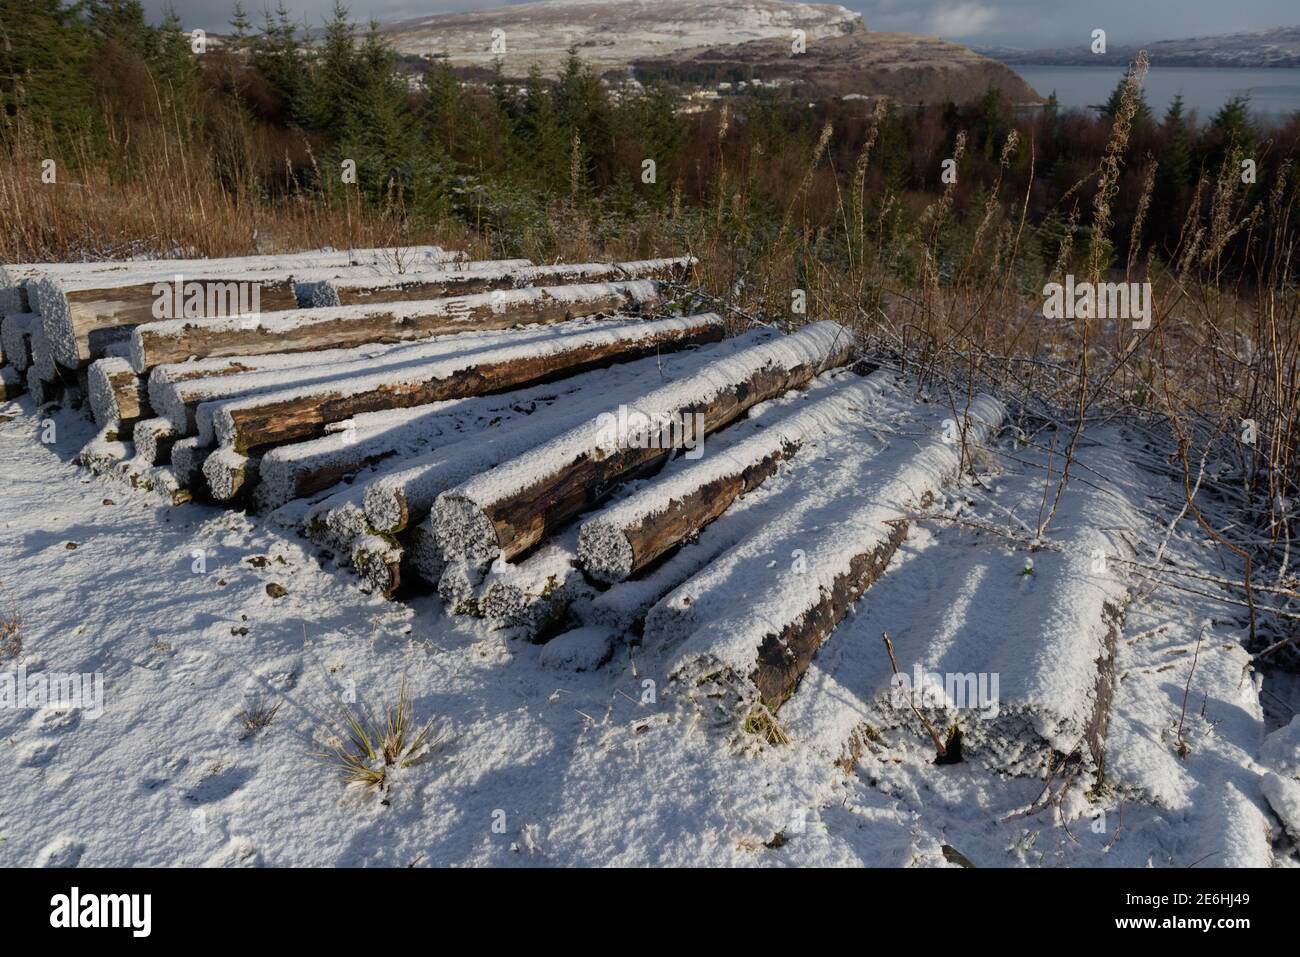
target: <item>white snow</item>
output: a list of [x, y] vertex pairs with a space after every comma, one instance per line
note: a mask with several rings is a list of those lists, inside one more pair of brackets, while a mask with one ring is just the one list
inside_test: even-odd
[[[602, 415], [595, 418], [518, 457], [439, 495], [431, 519], [445, 557], [467, 557], [476, 562], [490, 561], [497, 555], [496, 534], [482, 509], [536, 485], [565, 468], [582, 455], [606, 453], [608, 443], [616, 441]], [[721, 360], [694, 376], [664, 386], [635, 400], [634, 408], [648, 417], [668, 416], [702, 405], [763, 369], [793, 370], [805, 366], [816, 368], [851, 341], [849, 332], [837, 323], [826, 321], [811, 324], [796, 332]], [[616, 414], [617, 408], [607, 408], [606, 413]]]
[[588, 281], [643, 278], [675, 268], [685, 268], [695, 262], [693, 256], [613, 263], [609, 262], [536, 266], [529, 260], [504, 260], [467, 263], [431, 276], [423, 274], [394, 276], [368, 275], [351, 272], [335, 277], [304, 277], [294, 284], [301, 304], [316, 307], [337, 307], [341, 305], [339, 290], [358, 292], [379, 289], [392, 289], [407, 285], [417, 286], [434, 281], [451, 285], [480, 281], [504, 283], [512, 287], [539, 286], [581, 279]]
[[[249, 317], [230, 317], [210, 319], [175, 319], [142, 324], [132, 330], [131, 360], [137, 371], [144, 372], [155, 364], [147, 354], [146, 339], [167, 339], [185, 342], [194, 330], [202, 330], [209, 340], [204, 357], [261, 352], [288, 352], [301, 341], [309, 341], [313, 349], [323, 344], [320, 340], [336, 327], [381, 316], [388, 325], [388, 335], [408, 339], [428, 339], [429, 333], [404, 329], [413, 319], [435, 317], [453, 321], [469, 319], [473, 310], [499, 311], [509, 307], [558, 302], [580, 307], [584, 303], [612, 296], [622, 296], [626, 307], [652, 304], [659, 299], [658, 283], [648, 279], [622, 282], [579, 284], [509, 290], [421, 301], [290, 310], [260, 314], [255, 327], [262, 341], [256, 345], [246, 342]], [[233, 353], [219, 341], [224, 333], [238, 337]]]
[[[946, 866], [940, 847], [953, 846], [979, 866], [1261, 866], [1294, 863], [1295, 788], [1300, 723], [1265, 736], [1259, 686], [1235, 611], [1118, 564], [1116, 579], [1133, 593], [1116, 647], [1116, 689], [1107, 737], [1107, 779], [1058, 774], [1044, 800], [1044, 779], [993, 774], [979, 759], [940, 767], [926, 734], [913, 724], [879, 725], [841, 765], [840, 721], [830, 700], [865, 720], [879, 686], [858, 679], [881, 673], [881, 629], [890, 631], [903, 665], [943, 646], [952, 670], [985, 670], [994, 651], [1027, 650], [1008, 664], [1003, 686], [1046, 665], [1030, 656], [1066, 627], [1038, 614], [1044, 591], [1072, 588], [1093, 608], [1091, 571], [1060, 549], [1088, 546], [1088, 530], [1113, 540], [1115, 519], [1147, 561], [1182, 499], [1177, 479], [1143, 465], [1145, 442], [1122, 431], [1084, 433], [1081, 476], [1072, 487], [1038, 551], [1022, 543], [1037, 519], [1044, 489], [1043, 448], [994, 448], [979, 481], [956, 486], [915, 526], [890, 567], [822, 648], [797, 692], [777, 715], [791, 743], [767, 746], [710, 700], [683, 694], [667, 679], [681, 647], [623, 640], [624, 627], [587, 624], [538, 647], [471, 615], [449, 616], [435, 594], [395, 604], [361, 593], [354, 574], [321, 565], [311, 545], [265, 521], [199, 504], [169, 509], [75, 464], [83, 445], [111, 459], [129, 454], [71, 411], [42, 413], [26, 397], [0, 407], [0, 613], [22, 614], [23, 649], [0, 672], [100, 674], [103, 711], [0, 706], [0, 734], [8, 759], [0, 783], [0, 866], [477, 865]], [[909, 391], [891, 391], [864, 429], [822, 441], [741, 500], [660, 568], [591, 599], [584, 607], [626, 611], [657, 574], [679, 581], [789, 512], [801, 512], [810, 533], [828, 527], [855, 480], [838, 459], [869, 443], [868, 476], [931, 435], [943, 406], [912, 409]], [[316, 759], [344, 702], [382, 711], [406, 678], [418, 719], [433, 719], [445, 742], [380, 794], [346, 787]], [[1165, 554], [1168, 566], [1232, 576], [1192, 522], [1182, 523]], [[832, 391], [834, 383], [738, 422], [745, 440]], [[240, 712], [261, 700], [281, 707], [267, 727], [250, 734]], [[39, 441], [46, 417], [59, 426], [52, 446]], [[875, 497], [877, 487], [857, 486], [858, 500]], [[733, 588], [761, 588], [763, 575]]]
[[[560, 357], [589, 348], [624, 345], [631, 349], [661, 341], [668, 345], [683, 334], [709, 326], [722, 326], [722, 320], [715, 314], [626, 322], [584, 321], [557, 324], [542, 331], [477, 341], [451, 341], [444, 339], [410, 345], [383, 355], [382, 359], [313, 369], [308, 383], [260, 390], [254, 395], [224, 401], [200, 402], [195, 413], [199, 438], [233, 446], [238, 442], [236, 415], [247, 410], [324, 396], [346, 398], [441, 381], [481, 367], [527, 359]], [[261, 373], [268, 377], [284, 380], [280, 374]]]
[[650, 521], [689, 494], [713, 482], [737, 474], [787, 447], [797, 448], [807, 442], [866, 425], [885, 377], [879, 374], [868, 381], [848, 383], [812, 405], [719, 454], [706, 445], [702, 457], [693, 464], [584, 519], [578, 543], [578, 555], [585, 569], [598, 579], [610, 583], [624, 579], [632, 572], [633, 554], [623, 530]]
[[30, 336], [34, 325], [39, 324], [39, 317], [33, 312], [6, 314], [0, 322], [0, 335], [3, 339], [3, 346], [6, 362], [20, 372], [25, 371], [31, 360]]
[[[865, 456], [846, 455], [837, 462], [838, 472], [819, 482], [801, 506], [776, 518], [663, 599], [646, 617], [646, 641], [665, 644], [682, 642], [671, 671], [682, 680], [691, 680], [703, 673], [725, 669], [737, 676], [747, 676], [754, 670], [758, 648], [764, 637], [812, 610], [848, 570], [853, 558], [881, 547], [893, 530], [890, 523], [904, 518], [956, 474], [961, 445], [947, 439], [942, 421], [935, 419], [921, 436], [900, 441], [897, 452], [881, 457], [870, 450], [866, 433], [861, 433]], [[977, 445], [1000, 423], [1005, 411], [997, 401], [983, 395], [970, 404], [968, 441]]]

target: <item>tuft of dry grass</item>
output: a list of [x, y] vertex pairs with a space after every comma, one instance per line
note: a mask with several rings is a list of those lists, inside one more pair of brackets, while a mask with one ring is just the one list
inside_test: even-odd
[[741, 729], [744, 733], [757, 736], [769, 745], [779, 746], [788, 744], [790, 739], [773, 714], [765, 705], [756, 702], [752, 705], [742, 721]]
[[432, 719], [420, 726], [414, 716], [409, 688], [403, 678], [396, 702], [385, 706], [380, 716], [367, 709], [355, 710], [342, 707], [334, 739], [325, 752], [316, 755], [337, 771], [345, 783], [382, 791], [388, 788], [392, 771], [396, 768], [406, 768], [424, 758], [436, 742], [431, 739]]
[[269, 704], [262, 696], [257, 695], [250, 698], [245, 706], [239, 713], [239, 719], [248, 736], [254, 735], [266, 728], [274, 718], [284, 703], [279, 701], [273, 705]]

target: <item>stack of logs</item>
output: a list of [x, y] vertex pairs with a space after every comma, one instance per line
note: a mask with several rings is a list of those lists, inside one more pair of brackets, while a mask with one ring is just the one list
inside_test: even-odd
[[[160, 493], [175, 504], [196, 500], [258, 510], [296, 528], [360, 574], [367, 588], [391, 598], [405, 579], [435, 586], [453, 612], [473, 614], [541, 639], [569, 624], [600, 622], [606, 594], [634, 595], [610, 621], [625, 631], [674, 585], [672, 555], [850, 409], [860, 415], [876, 385], [843, 371], [850, 388], [790, 425], [736, 445], [739, 454], [675, 473], [663, 502], [641, 492], [614, 509], [597, 509], [633, 481], [651, 479], [690, 441], [725, 430], [753, 408], [853, 363], [855, 348], [849, 331], [833, 322], [815, 322], [790, 335], [758, 334], [727, 342], [729, 324], [716, 313], [682, 315], [677, 291], [688, 287], [695, 260], [685, 257], [628, 262], [538, 266], [521, 260], [478, 262], [431, 247], [196, 261], [0, 267], [1, 398], [29, 391], [38, 407], [53, 402], [88, 409], [100, 431], [81, 453], [82, 464]], [[650, 419], [690, 422], [677, 448], [611, 434], [609, 413], [621, 399]], [[526, 417], [506, 414], [469, 438], [443, 428], [455, 407], [498, 396], [501, 408], [540, 407]], [[691, 358], [690, 374], [667, 380], [659, 364], [673, 350]], [[599, 369], [619, 387], [566, 404], [563, 398], [579, 395]], [[562, 399], [546, 404], [540, 385], [552, 383]]]

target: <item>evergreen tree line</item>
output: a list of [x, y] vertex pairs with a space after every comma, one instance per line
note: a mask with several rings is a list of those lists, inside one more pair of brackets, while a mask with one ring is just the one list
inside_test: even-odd
[[[1058, 110], [1054, 98], [1034, 115], [1018, 115], [996, 90], [970, 103], [907, 108], [891, 104], [877, 120], [861, 101], [827, 101], [814, 106], [779, 91], [766, 91], [686, 115], [678, 91], [660, 82], [639, 88], [607, 85], [575, 55], [554, 78], [535, 71], [523, 81], [507, 81], [499, 66], [486, 82], [468, 84], [443, 61], [413, 63], [391, 50], [373, 23], [360, 29], [342, 5], [310, 37], [282, 5], [256, 20], [236, 3], [225, 39], [198, 56], [174, 12], [152, 27], [137, 0], [0, 0], [0, 143], [37, 137], [85, 162], [112, 163], [128, 141], [175, 134], [218, 159], [213, 167], [232, 192], [259, 202], [306, 196], [325, 202], [361, 201], [422, 223], [450, 218], [505, 234], [545, 223], [558, 203], [612, 229], [640, 216], [742, 218], [759, 242], [780, 224], [828, 123], [833, 135], [800, 202], [804, 227], [831, 226], [840, 215], [865, 140], [874, 137], [866, 180], [866, 218], [879, 213], [885, 196], [903, 213], [916, 211], [943, 189], [941, 160], [952, 156], [959, 132], [967, 137], [953, 204], [958, 224], [967, 211], [979, 215], [992, 194], [1010, 210], [1023, 203], [1043, 237], [1058, 245], [1076, 207], [1086, 219], [1095, 175], [1119, 100], [1119, 89], [1096, 115]], [[1125, 159], [1113, 235], [1126, 237], [1151, 169], [1155, 180], [1144, 224], [1144, 241], [1166, 255], [1176, 246], [1191, 204], [1208, 200], [1197, 188], [1198, 179], [1247, 158], [1255, 160], [1261, 204], [1300, 145], [1300, 120], [1264, 133], [1252, 122], [1247, 101], [1235, 99], [1208, 119], [1193, 118], [1179, 99], [1157, 110], [1141, 102]], [[356, 184], [343, 181], [346, 161], [355, 164]], [[1015, 149], [1003, 156], [1011, 131], [1019, 133]]]

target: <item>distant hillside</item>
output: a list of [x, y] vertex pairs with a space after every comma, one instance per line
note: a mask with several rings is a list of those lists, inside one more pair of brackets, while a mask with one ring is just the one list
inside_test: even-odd
[[[776, 37], [789, 39], [792, 29], [803, 29], [810, 41], [865, 30], [860, 14], [835, 4], [783, 2], [779, 0], [720, 0], [704, 3], [681, 0], [549, 0], [488, 10], [430, 16], [383, 25], [381, 29], [398, 52], [410, 55], [434, 55], [460, 67], [489, 67], [499, 55], [507, 76], [523, 77], [533, 65], [553, 74], [563, 63], [570, 49], [576, 48], [584, 60], [603, 70], [623, 68], [635, 60], [706, 46]], [[493, 30], [506, 43], [504, 57], [493, 51]]]
[[1105, 54], [1093, 54], [1086, 43], [1077, 47], [1036, 50], [1021, 50], [1005, 48], [981, 48], [980, 52], [1003, 63], [1015, 65], [1122, 65], [1131, 61], [1140, 49], [1146, 50], [1153, 66], [1212, 67], [1300, 67], [1300, 25], [1266, 30], [1187, 39], [1158, 41], [1138, 46], [1111, 46]]
[[819, 95], [888, 96], [907, 103], [965, 102], [984, 94], [991, 86], [999, 89], [1014, 103], [1040, 103], [1043, 98], [1012, 70], [963, 46], [933, 37], [894, 33], [857, 33], [808, 42], [805, 54], [792, 56], [788, 40], [761, 40], [680, 53], [634, 63], [638, 75], [709, 85], [754, 81], [795, 83]]

